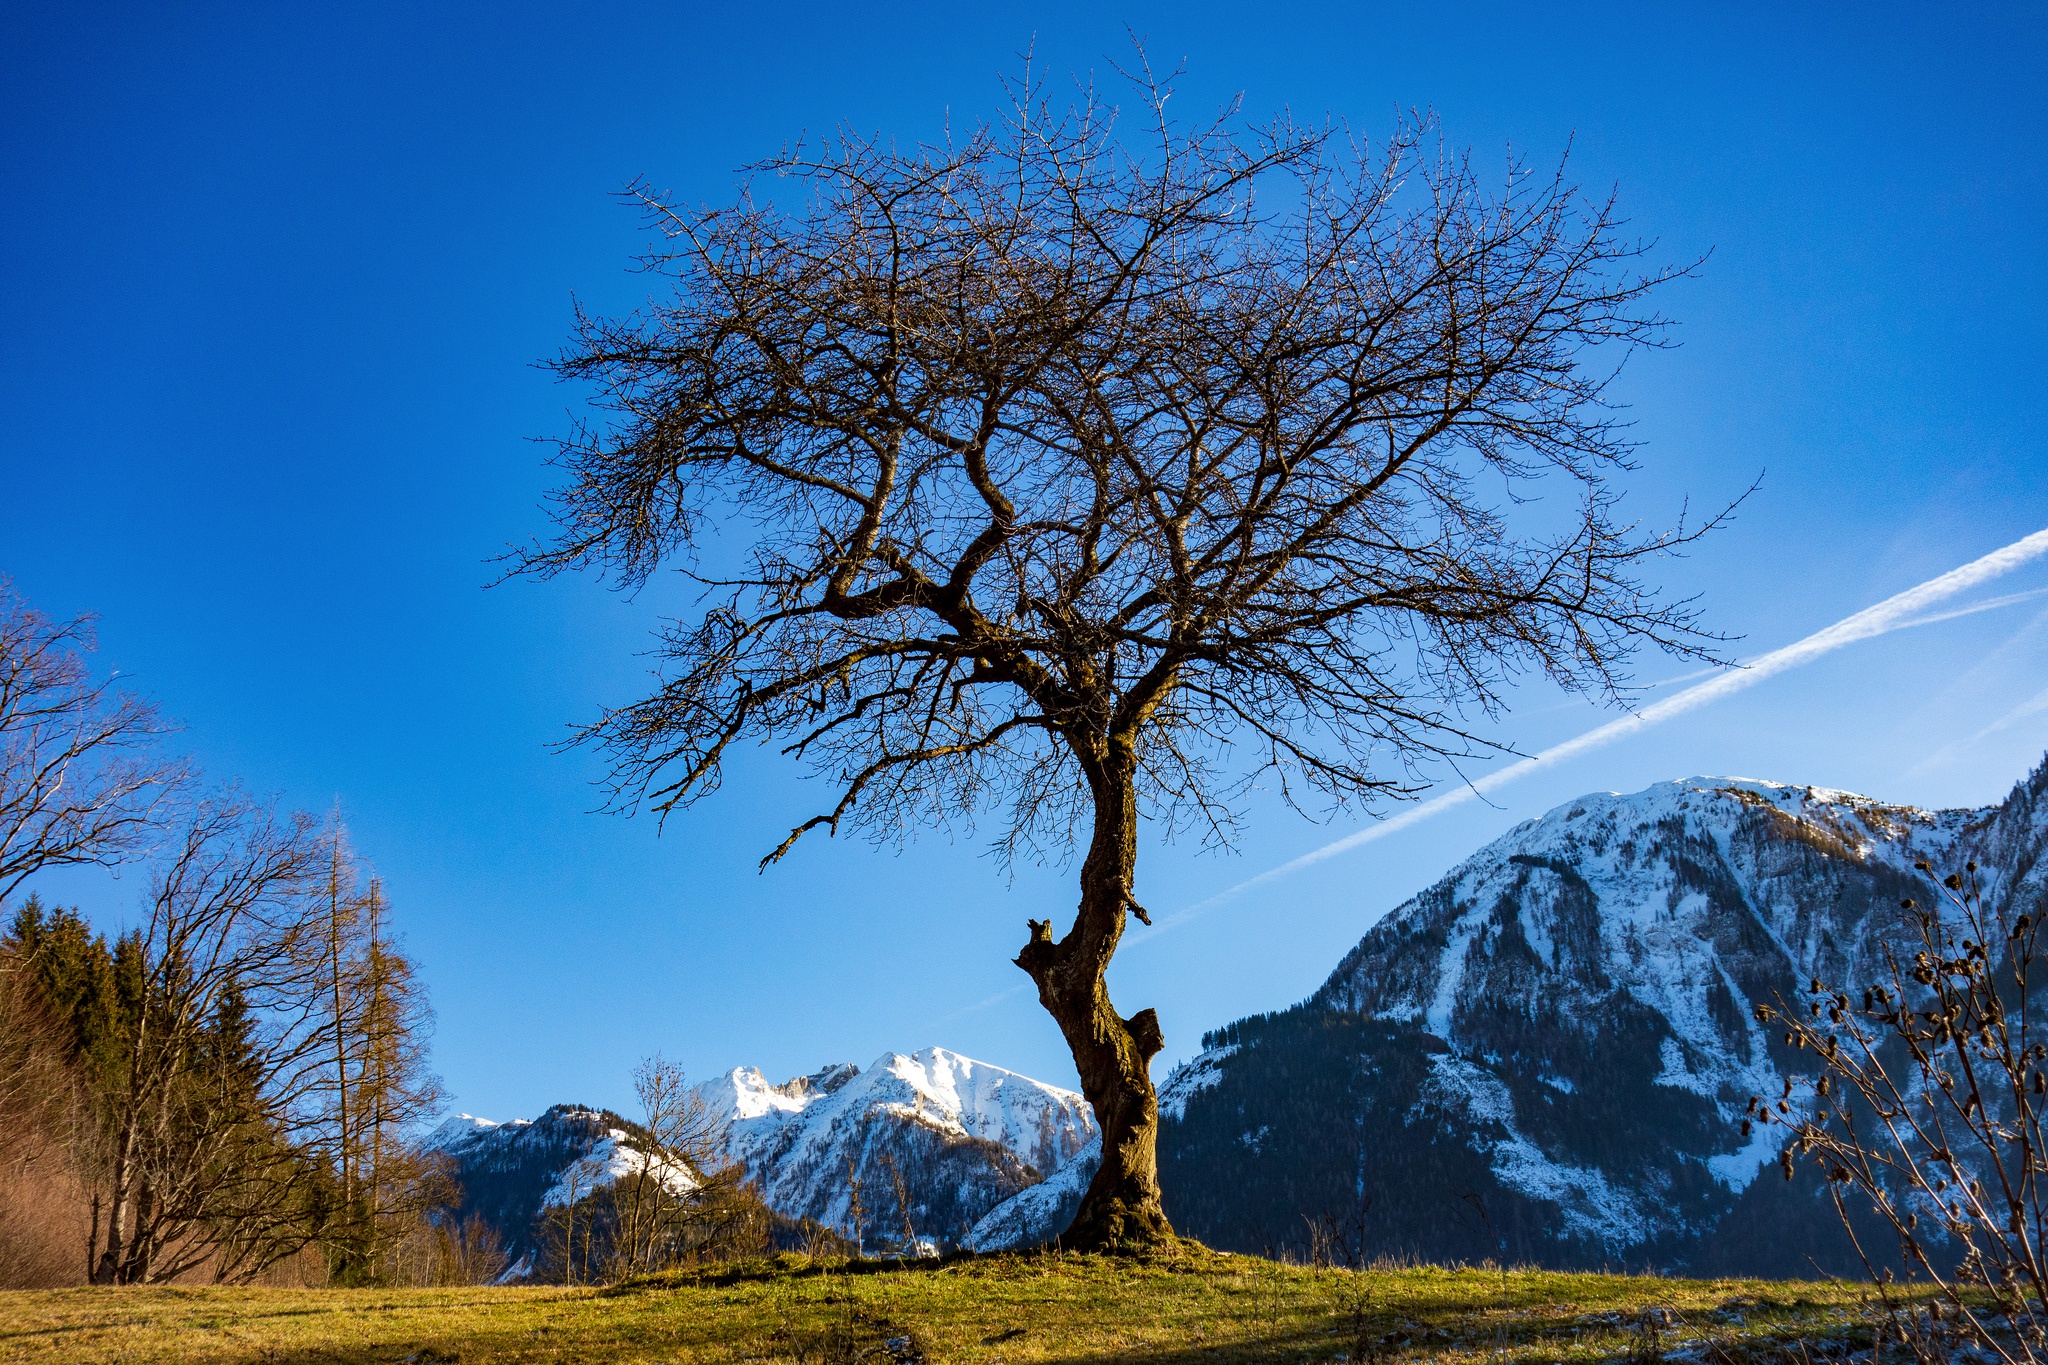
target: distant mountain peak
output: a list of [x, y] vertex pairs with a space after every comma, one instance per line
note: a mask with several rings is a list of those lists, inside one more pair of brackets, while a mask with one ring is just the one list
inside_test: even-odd
[[423, 1139], [421, 1145], [429, 1151], [451, 1151], [464, 1147], [485, 1135], [504, 1128], [519, 1128], [530, 1124], [530, 1120], [513, 1120], [506, 1124], [464, 1113], [457, 1113], [446, 1118]]
[[[887, 1052], [865, 1069], [843, 1063], [774, 1083], [757, 1068], [741, 1065], [696, 1088], [726, 1129], [728, 1157], [742, 1164], [770, 1207], [791, 1220], [811, 1219], [852, 1234], [853, 1188], [861, 1186], [861, 1236], [870, 1249], [916, 1242], [958, 1243], [989, 1210], [1069, 1166], [1096, 1138], [1093, 1112], [1077, 1093], [935, 1046], [910, 1053]], [[479, 1213], [504, 1234], [520, 1275], [540, 1258], [536, 1229], [543, 1214], [648, 1169], [637, 1125], [607, 1110], [563, 1103], [533, 1119], [499, 1123], [464, 1113], [447, 1117], [423, 1143], [450, 1158], [462, 1193], [460, 1213]], [[696, 1183], [696, 1172], [664, 1167], [656, 1174], [680, 1189]]]
[[755, 1067], [737, 1067], [698, 1089], [728, 1124], [728, 1153], [746, 1166], [769, 1205], [789, 1218], [808, 1218], [851, 1232], [854, 1181], [861, 1181], [865, 1221], [881, 1240], [900, 1240], [901, 1212], [895, 1189], [899, 1175], [918, 1236], [956, 1242], [995, 1204], [1065, 1167], [1095, 1137], [1094, 1115], [1082, 1095], [933, 1045], [912, 1053], [886, 1052], [863, 1070], [843, 1065], [773, 1084]]

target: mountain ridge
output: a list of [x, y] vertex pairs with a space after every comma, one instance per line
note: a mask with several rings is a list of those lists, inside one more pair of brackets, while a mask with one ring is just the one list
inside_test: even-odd
[[776, 1086], [751, 1067], [738, 1067], [697, 1088], [729, 1121], [727, 1152], [746, 1167], [771, 1208], [792, 1219], [810, 1218], [841, 1230], [851, 1230], [853, 1181], [861, 1181], [864, 1203], [884, 1237], [893, 1239], [907, 1212], [918, 1237], [957, 1243], [993, 1207], [1065, 1166], [1093, 1137], [1096, 1120], [1082, 1095], [934, 1045], [913, 1053], [886, 1052], [865, 1070], [842, 1064]]
[[[1303, 1002], [1216, 1028], [1160, 1083], [1160, 1170], [1169, 1214], [1181, 1230], [1226, 1250], [1305, 1253], [1315, 1241], [1362, 1262], [1375, 1254], [1577, 1267], [1654, 1265], [1706, 1273], [1793, 1274], [1852, 1269], [1832, 1207], [1812, 1182], [1756, 1178], [1778, 1156], [1778, 1126], [1740, 1132], [1749, 1095], [1776, 1092], [1799, 1062], [1753, 1015], [1755, 1005], [1790, 1000], [1811, 975], [1856, 988], [1899, 923], [1898, 901], [1927, 889], [1913, 862], [1978, 863], [1990, 896], [2048, 903], [2048, 760], [1992, 807], [1928, 811], [1838, 790], [1747, 778], [1697, 777], [1571, 799], [1492, 840], [1374, 925]], [[986, 1251], [1053, 1240], [1071, 1217], [1100, 1153], [1092, 1111], [1077, 1093], [935, 1046], [771, 1083], [756, 1067], [736, 1067], [696, 1089], [729, 1122], [727, 1148], [780, 1216], [828, 1224], [884, 1251], [951, 1245]], [[547, 1142], [474, 1119], [443, 1143], [554, 1155], [556, 1171], [484, 1172], [541, 1211], [570, 1171], [616, 1179], [618, 1115], [558, 1105], [534, 1125], [555, 1131]]]
[[[768, 1208], [792, 1225], [811, 1220], [858, 1239], [866, 1248], [913, 1254], [959, 1244], [993, 1207], [1063, 1171], [1095, 1138], [1095, 1120], [1082, 1095], [936, 1046], [911, 1053], [886, 1052], [866, 1069], [843, 1063], [773, 1084], [757, 1068], [740, 1066], [693, 1088], [725, 1126], [724, 1157], [743, 1166]], [[649, 1168], [634, 1142], [640, 1126], [608, 1110], [566, 1104], [553, 1106], [537, 1119], [497, 1122], [462, 1113], [446, 1118], [421, 1144], [448, 1160], [460, 1194], [447, 1213], [457, 1219], [476, 1213], [505, 1239], [513, 1279], [531, 1272], [544, 1256], [542, 1222], [552, 1209], [581, 1200]], [[696, 1184], [697, 1174], [680, 1167], [660, 1173], [677, 1189]], [[857, 1222], [852, 1205], [858, 1187], [862, 1209]]]
[[[1225, 1026], [1162, 1083], [1162, 1171], [1170, 1216], [1190, 1234], [1240, 1251], [1302, 1243], [1308, 1223], [1341, 1221], [1368, 1203], [1383, 1234], [1361, 1236], [1377, 1250], [1440, 1259], [1494, 1255], [1572, 1266], [1636, 1262], [1746, 1269], [1772, 1264], [1775, 1253], [1751, 1204], [1768, 1204], [1800, 1226], [1801, 1255], [1812, 1257], [1835, 1220], [1816, 1216], [1809, 1190], [1754, 1178], [1777, 1154], [1778, 1128], [1740, 1134], [1748, 1096], [1776, 1091], [1797, 1060], [1751, 1017], [1754, 1004], [1790, 1000], [1810, 975], [1856, 988], [1899, 923], [1898, 901], [1927, 889], [1913, 862], [1980, 862], [1994, 896], [2042, 897], [2046, 764], [1995, 807], [1934, 812], [1825, 788], [1739, 778], [1695, 778], [1573, 799], [1493, 840], [1371, 928], [1318, 989], [1293, 1009]], [[1318, 1100], [1274, 1092], [1262, 1075], [1311, 1075]]]

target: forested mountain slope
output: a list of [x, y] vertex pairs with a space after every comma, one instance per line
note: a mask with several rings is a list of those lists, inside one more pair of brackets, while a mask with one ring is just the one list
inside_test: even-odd
[[1162, 1175], [1169, 1211], [1179, 1229], [1225, 1249], [1304, 1247], [1313, 1223], [1358, 1253], [1793, 1274], [1847, 1266], [1833, 1210], [1803, 1179], [1787, 1185], [1772, 1168], [1782, 1127], [1739, 1131], [1749, 1095], [1778, 1093], [1797, 1060], [1751, 1013], [1818, 975], [1852, 990], [1870, 978], [1881, 937], [1897, 933], [1899, 900], [1927, 892], [1916, 858], [1943, 870], [1976, 860], [1993, 898], [2043, 899], [2048, 763], [1991, 809], [1929, 812], [1835, 791], [1740, 779], [1691, 778], [1628, 795], [1588, 795], [1514, 829], [1377, 924], [1301, 1006], [1217, 1029], [1163, 1087]]
[[[460, 1113], [444, 1121], [425, 1139], [425, 1148], [446, 1158], [457, 1197], [443, 1215], [457, 1222], [475, 1216], [500, 1236], [506, 1256], [508, 1279], [524, 1276], [542, 1258], [545, 1235], [541, 1219], [549, 1210], [581, 1202], [600, 1190], [649, 1168], [648, 1160], [630, 1139], [641, 1134], [639, 1126], [610, 1111], [566, 1104], [551, 1107], [537, 1119], [496, 1122]], [[677, 1164], [659, 1168], [655, 1171], [669, 1187], [682, 1191], [695, 1185], [695, 1174]]]

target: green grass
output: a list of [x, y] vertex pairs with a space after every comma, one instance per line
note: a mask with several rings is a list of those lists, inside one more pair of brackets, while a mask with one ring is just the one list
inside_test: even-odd
[[987, 1257], [911, 1269], [782, 1259], [700, 1278], [673, 1276], [606, 1289], [293, 1290], [188, 1288], [59, 1290], [0, 1294], [0, 1361], [289, 1363], [394, 1362], [876, 1362], [919, 1354], [928, 1362], [1146, 1362], [1152, 1365], [1211, 1365], [1215, 1362], [1350, 1360], [1512, 1362], [1617, 1360], [1709, 1341], [1708, 1362], [1795, 1359], [1870, 1342], [1862, 1291], [1850, 1284], [1686, 1280], [1530, 1271], [1424, 1268], [1348, 1272], [1288, 1266], [1195, 1248], [1145, 1259], [1052, 1254]]

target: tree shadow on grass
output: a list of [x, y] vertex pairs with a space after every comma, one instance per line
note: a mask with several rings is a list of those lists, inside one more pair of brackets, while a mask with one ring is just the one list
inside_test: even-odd
[[781, 1253], [773, 1257], [693, 1268], [682, 1268], [632, 1277], [600, 1290], [602, 1296], [628, 1295], [653, 1290], [732, 1287], [737, 1284], [805, 1280], [832, 1277], [900, 1276], [927, 1273], [991, 1258], [968, 1252], [957, 1252], [943, 1256], [904, 1260], [876, 1258], [827, 1258], [814, 1260], [799, 1253]]
[[[1684, 1315], [1662, 1307], [1584, 1313], [1542, 1320], [1486, 1316], [1458, 1308], [1426, 1313], [1351, 1311], [1322, 1326], [1305, 1325], [1224, 1341], [1192, 1341], [1154, 1348], [1083, 1349], [1035, 1357], [1046, 1365], [1215, 1365], [1266, 1360], [1372, 1362], [1376, 1365], [1443, 1358], [1498, 1363], [1549, 1362], [1590, 1350], [1597, 1358], [1616, 1361], [1684, 1361], [1694, 1365], [1807, 1365], [1871, 1348], [1873, 1320], [1850, 1324], [1830, 1315], [1775, 1314], [1748, 1331], [1740, 1310], [1758, 1306], [1740, 1295]], [[1028, 1329], [1006, 1334], [1027, 1345]]]

